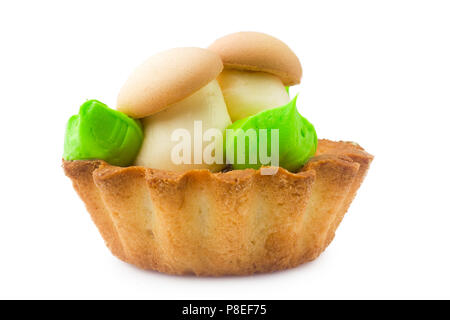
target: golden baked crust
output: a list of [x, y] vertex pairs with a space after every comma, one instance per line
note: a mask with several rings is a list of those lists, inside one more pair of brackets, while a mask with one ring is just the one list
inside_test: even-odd
[[320, 139], [317, 155], [310, 160], [299, 173], [291, 173], [281, 168], [274, 176], [262, 176], [254, 169], [236, 170], [225, 173], [212, 173], [206, 170], [194, 170], [178, 173], [141, 167], [116, 167], [99, 160], [91, 161], [64, 161], [63, 165], [66, 175], [72, 179], [75, 188], [85, 204], [107, 245], [117, 257], [138, 267], [173, 274], [192, 274], [209, 276], [232, 275], [242, 275], [286, 269], [314, 259], [327, 247], [365, 175], [373, 157], [360, 148], [344, 142], [334, 142]]
[[324, 139], [320, 140], [319, 141], [316, 155], [333, 154], [345, 155], [355, 162], [359, 164], [359, 169], [357, 174], [350, 187], [350, 189], [344, 200], [343, 204], [337, 212], [336, 217], [327, 235], [327, 246], [333, 240], [335, 231], [339, 225], [352, 202], [368, 171], [370, 164], [373, 160], [373, 156], [364, 151], [364, 149], [355, 142], [336, 142]]
[[226, 68], [230, 68], [242, 70], [266, 72], [278, 76], [282, 81], [284, 85], [289, 86], [300, 83], [302, 72], [302, 68], [299, 59], [295, 54], [285, 43], [278, 39], [267, 34], [256, 32], [237, 32], [220, 38], [210, 45], [209, 49], [220, 55]]
[[209, 50], [200, 48], [189, 48], [176, 48], [161, 52], [149, 58], [132, 73], [119, 92], [117, 103], [117, 109], [122, 112], [134, 118], [142, 118], [158, 112], [187, 97], [203, 87], [213, 80], [219, 75], [223, 68], [223, 64], [220, 57], [215, 53]]

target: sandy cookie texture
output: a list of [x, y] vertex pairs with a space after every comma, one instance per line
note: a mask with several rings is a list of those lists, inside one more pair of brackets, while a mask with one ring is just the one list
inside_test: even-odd
[[117, 109], [122, 112], [134, 118], [141, 118], [149, 116], [170, 107], [174, 103], [178, 102], [200, 89], [212, 81], [215, 80], [222, 70], [223, 66], [220, 56], [209, 50], [198, 48], [188, 47], [170, 49], [159, 53], [149, 58], [137, 68], [133, 72], [120, 90], [117, 101]]
[[258, 169], [236, 170], [225, 173], [212, 173], [207, 170], [194, 170], [178, 173], [141, 167], [114, 167], [101, 160], [85, 161], [64, 161], [63, 166], [66, 174], [73, 182], [74, 187], [84, 202], [108, 247], [118, 258], [142, 268], [173, 274], [192, 274], [206, 276], [243, 275], [287, 269], [315, 259], [332, 241], [335, 231], [352, 201], [366, 174], [373, 157], [354, 143], [319, 140], [317, 154], [297, 173], [292, 173], [280, 168], [275, 176], [261, 176]]
[[299, 59], [295, 54], [285, 43], [278, 39], [267, 34], [256, 32], [239, 32], [230, 34], [218, 39], [208, 47], [210, 50], [216, 52], [222, 59], [225, 68], [241, 70], [264, 72], [275, 75], [281, 79], [284, 85], [289, 86], [301, 83], [302, 69]]

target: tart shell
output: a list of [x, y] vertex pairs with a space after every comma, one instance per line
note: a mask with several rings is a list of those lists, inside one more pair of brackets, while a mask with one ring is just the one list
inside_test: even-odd
[[316, 258], [331, 242], [338, 226], [351, 203], [366, 174], [373, 157], [354, 143], [319, 140], [317, 154], [297, 173], [292, 173], [280, 168], [274, 176], [260, 175], [259, 169], [235, 170], [224, 173], [212, 173], [207, 170], [195, 170], [179, 173], [140, 167], [117, 167], [100, 160], [63, 161], [63, 168], [85, 205], [111, 252], [120, 259], [141, 268], [172, 274], [192, 274], [206, 276], [241, 275], [276, 271], [294, 267]]

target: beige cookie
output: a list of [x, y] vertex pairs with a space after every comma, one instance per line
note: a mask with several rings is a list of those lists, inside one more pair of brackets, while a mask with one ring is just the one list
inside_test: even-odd
[[257, 32], [239, 32], [230, 34], [216, 40], [213, 44], [209, 46], [209, 49], [215, 52], [221, 57], [225, 67], [239, 70], [264, 72], [275, 75], [282, 80], [284, 85], [289, 86], [299, 84], [302, 76], [302, 68], [299, 60], [295, 53], [283, 42], [276, 38], [266, 34]]
[[117, 101], [117, 109], [134, 118], [142, 118], [158, 112], [187, 97], [200, 89], [216, 78], [223, 69], [223, 65], [219, 56], [208, 49], [190, 48], [175, 48], [157, 54], [149, 58], [132, 73], [120, 91]]

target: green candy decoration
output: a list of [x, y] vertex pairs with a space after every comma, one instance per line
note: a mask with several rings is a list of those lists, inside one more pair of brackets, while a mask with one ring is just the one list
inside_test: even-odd
[[[292, 172], [296, 172], [315, 154], [317, 147], [317, 135], [314, 126], [305, 118], [300, 115], [296, 107], [297, 96], [286, 105], [266, 110], [235, 122], [228, 127], [225, 137], [225, 148], [224, 152], [227, 158], [227, 163], [231, 163], [234, 169], [243, 169], [250, 168], [257, 169], [261, 166], [261, 162], [258, 156], [256, 165], [251, 163], [250, 156], [260, 154], [259, 149], [260, 133], [259, 129], [267, 129], [267, 155], [271, 155], [271, 138], [270, 129], [278, 129], [279, 141], [279, 166], [284, 168]], [[238, 141], [245, 138], [245, 148], [241, 148], [245, 155], [239, 155], [245, 159], [245, 163], [237, 163], [238, 156]], [[255, 129], [256, 133], [256, 144], [254, 136], [249, 135], [242, 137], [248, 129]], [[250, 145], [258, 147], [252, 149], [250, 154]], [[235, 152], [227, 152], [231, 147]], [[230, 154], [233, 154], [234, 159], [230, 159]]]
[[63, 159], [68, 160], [80, 160], [99, 159], [104, 160], [110, 164], [120, 166], [129, 166], [134, 162], [143, 140], [143, 133], [141, 125], [139, 121], [135, 120], [120, 112], [109, 108], [104, 104], [96, 100], [88, 100], [80, 107], [79, 114], [71, 117], [68, 122], [66, 130]]

